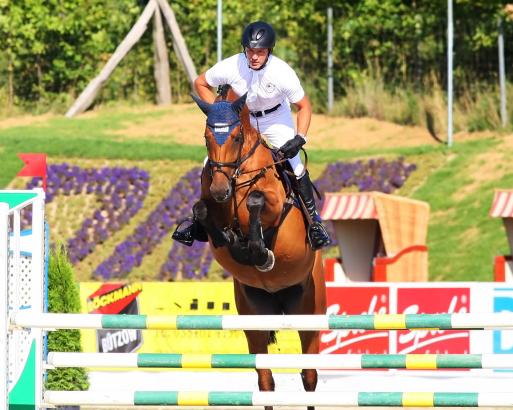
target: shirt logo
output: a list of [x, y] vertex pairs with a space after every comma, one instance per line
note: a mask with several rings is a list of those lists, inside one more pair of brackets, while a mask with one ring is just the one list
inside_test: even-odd
[[276, 86], [275, 85], [271, 83], [267, 83], [265, 86], [265, 90], [267, 93], [271, 93], [275, 90]]

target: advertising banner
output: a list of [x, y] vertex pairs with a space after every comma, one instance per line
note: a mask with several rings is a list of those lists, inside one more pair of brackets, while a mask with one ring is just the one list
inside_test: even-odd
[[[80, 290], [83, 313], [123, 314], [128, 313], [148, 315], [230, 315], [237, 314], [233, 293], [233, 283], [226, 282], [145, 282], [120, 284], [116, 283], [84, 282], [80, 284]], [[117, 352], [160, 353], [248, 353], [247, 343], [243, 331], [211, 330], [144, 330], [140, 331], [126, 330], [115, 331], [101, 330], [81, 330], [82, 345], [85, 352]], [[270, 346], [270, 353], [301, 353], [299, 338], [294, 330], [277, 332], [277, 344]]]
[[[513, 288], [507, 283], [450, 282], [422, 283], [417, 282], [401, 283], [344, 283], [328, 282], [327, 287], [328, 314], [374, 314], [389, 313], [394, 314], [485, 313], [513, 311]], [[378, 354], [382, 353], [399, 354], [428, 354], [513, 353], [513, 330], [451, 330], [421, 329], [419, 330], [373, 331], [326, 331], [321, 333], [321, 353], [329, 353]]]
[[[138, 302], [137, 297], [140, 293], [142, 289], [142, 284], [134, 284], [111, 283], [107, 284], [103, 284], [95, 291], [87, 297], [87, 307], [88, 313], [109, 314], [139, 314]], [[108, 353], [127, 353], [135, 351], [139, 348], [142, 343], [142, 331], [134, 329], [110, 330], [100, 329], [96, 331], [97, 343], [97, 352]]]

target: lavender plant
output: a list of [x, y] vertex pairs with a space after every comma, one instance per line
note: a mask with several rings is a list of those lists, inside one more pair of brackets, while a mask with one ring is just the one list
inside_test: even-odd
[[[92, 214], [84, 220], [80, 228], [68, 242], [68, 252], [72, 263], [78, 262], [94, 251], [95, 247], [106, 240], [111, 234], [126, 224], [141, 207], [149, 187], [149, 177], [146, 172], [137, 168], [117, 168], [85, 169], [65, 164], [49, 165], [48, 172], [47, 202], [51, 202], [56, 195], [71, 195], [85, 193], [97, 195], [99, 206]], [[145, 255], [149, 254], [174, 227], [177, 223], [191, 214], [193, 203], [199, 199], [201, 188], [200, 182], [201, 168], [197, 167], [186, 173], [142, 223], [121, 243], [115, 248], [114, 252], [95, 269], [94, 274], [97, 278], [106, 279], [126, 277], [135, 267], [140, 266]], [[344, 188], [355, 186], [361, 191], [376, 191], [391, 193], [402, 186], [408, 177], [416, 168], [415, 164], [407, 164], [403, 157], [395, 161], [388, 161], [384, 159], [374, 159], [350, 163], [336, 162], [328, 165], [315, 183], [321, 194], [328, 192], [337, 192]], [[207, 244], [196, 241], [192, 247], [186, 247], [177, 243], [173, 244], [159, 272], [160, 280], [177, 280], [179, 272], [186, 279], [199, 279], [207, 277], [213, 258]], [[39, 181], [35, 178], [26, 188], [38, 187]], [[322, 208], [322, 200], [317, 205]]]
[[[95, 194], [97, 198], [98, 206], [89, 217], [85, 218], [81, 226], [68, 241], [67, 245], [69, 258], [72, 264], [76, 264], [94, 251], [95, 247], [102, 243], [129, 221], [138, 211], [141, 207], [149, 189], [149, 176], [147, 172], [138, 168], [105, 167], [100, 169], [94, 168], [82, 168], [63, 163], [49, 165], [47, 171], [47, 179], [46, 202], [50, 204], [57, 195]], [[40, 178], [33, 178], [27, 185], [28, 190], [40, 185]]]

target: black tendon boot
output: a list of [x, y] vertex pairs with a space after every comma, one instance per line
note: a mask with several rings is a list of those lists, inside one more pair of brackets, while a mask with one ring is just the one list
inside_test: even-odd
[[[175, 231], [172, 235], [172, 239], [173, 239], [187, 246], [192, 246], [195, 239], [201, 242], [208, 242], [208, 237], [206, 232], [203, 226], [194, 218], [187, 218], [179, 223]], [[185, 228], [180, 229], [182, 225], [187, 222], [190, 222], [190, 225]]]
[[320, 216], [317, 211], [314, 196], [313, 186], [307, 170], [305, 173], [301, 178], [297, 179], [297, 191], [303, 201], [306, 208], [312, 220], [312, 222], [308, 228], [308, 238], [312, 249], [317, 250], [329, 245], [331, 241], [330, 237], [326, 229], [323, 225]]

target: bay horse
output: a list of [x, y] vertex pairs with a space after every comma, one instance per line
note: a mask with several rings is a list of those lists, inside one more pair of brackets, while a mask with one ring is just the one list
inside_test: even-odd
[[[239, 315], [322, 314], [326, 314], [325, 285], [321, 251], [313, 251], [308, 243], [305, 219], [301, 210], [295, 206], [291, 206], [271, 151], [262, 140], [260, 134], [250, 125], [249, 110], [245, 104], [246, 94], [238, 99], [230, 89], [227, 99], [218, 96], [212, 105], [194, 96], [194, 100], [207, 117], [204, 135], [208, 156], [201, 178], [201, 198], [193, 207], [194, 216], [206, 230], [213, 255], [218, 262], [233, 278], [236, 307]], [[245, 332], [250, 354], [268, 354], [268, 345], [276, 341], [274, 331], [249, 331]], [[303, 354], [319, 353], [319, 331], [298, 331]], [[275, 383], [270, 369], [257, 369], [259, 391], [274, 391]], [[317, 369], [303, 369], [301, 375], [305, 391], [315, 391], [317, 383]], [[266, 410], [271, 410], [272, 406], [266, 406]]]

